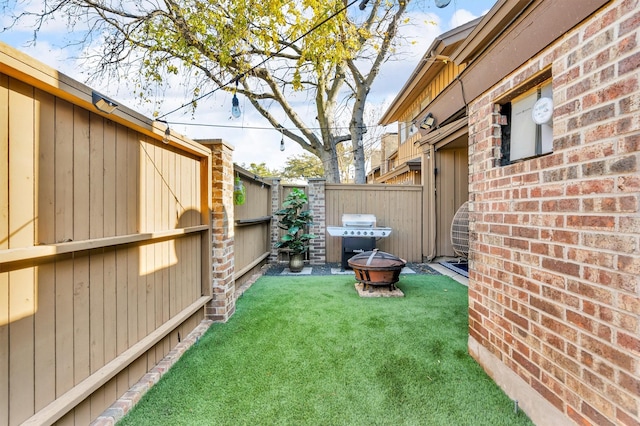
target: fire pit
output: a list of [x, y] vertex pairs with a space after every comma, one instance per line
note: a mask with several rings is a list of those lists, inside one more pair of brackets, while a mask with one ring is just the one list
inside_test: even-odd
[[372, 214], [342, 214], [342, 226], [327, 226], [327, 231], [329, 235], [342, 237], [342, 246], [341, 269], [344, 270], [349, 266], [348, 260], [358, 253], [374, 250], [376, 246], [376, 240], [380, 238], [387, 238], [391, 233], [393, 228], [383, 227], [376, 227], [376, 217]]
[[376, 250], [361, 253], [354, 256], [348, 261], [349, 264], [355, 272], [356, 280], [363, 284], [364, 289], [368, 286], [388, 286], [390, 291], [395, 290], [395, 285], [399, 280], [399, 276], [402, 269], [406, 264], [406, 261], [388, 253]]

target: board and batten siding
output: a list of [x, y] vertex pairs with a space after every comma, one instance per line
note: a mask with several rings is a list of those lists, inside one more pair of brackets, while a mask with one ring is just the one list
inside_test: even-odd
[[435, 191], [435, 206], [436, 216], [435, 221], [436, 233], [435, 237], [436, 245], [437, 256], [456, 257], [451, 240], [451, 229], [453, 218], [458, 209], [467, 201], [469, 192], [468, 187], [468, 156], [466, 147], [455, 149], [440, 149], [435, 156], [437, 173]]
[[35, 424], [88, 424], [156, 364], [205, 317], [203, 306], [210, 298], [208, 246], [210, 245], [208, 179], [210, 152], [197, 146], [182, 150], [179, 142], [165, 144], [150, 131], [146, 133], [93, 111], [88, 102], [72, 101], [73, 96], [21, 78], [21, 72], [10, 73], [0, 66], [0, 425]]
[[[342, 214], [372, 214], [376, 216], [377, 226], [392, 227], [392, 233], [390, 237], [377, 239], [376, 246], [379, 250], [387, 252], [404, 259], [409, 262], [422, 262], [422, 186], [416, 185], [395, 185], [373, 184], [363, 185], [327, 184], [325, 193], [326, 203], [326, 226], [342, 226]], [[327, 236], [327, 246], [326, 250], [328, 262], [341, 262], [341, 237]]]

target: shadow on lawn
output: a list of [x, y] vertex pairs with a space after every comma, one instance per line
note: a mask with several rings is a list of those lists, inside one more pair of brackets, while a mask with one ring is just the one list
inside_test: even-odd
[[413, 274], [402, 276], [398, 285], [405, 294], [404, 298], [360, 299], [354, 289], [355, 280], [349, 276], [263, 276], [238, 300], [236, 313], [226, 324], [214, 324], [198, 344], [191, 348], [122, 421], [122, 425], [182, 424], [257, 425], [531, 425], [524, 412], [515, 412], [513, 403], [467, 353], [467, 288], [446, 276]]

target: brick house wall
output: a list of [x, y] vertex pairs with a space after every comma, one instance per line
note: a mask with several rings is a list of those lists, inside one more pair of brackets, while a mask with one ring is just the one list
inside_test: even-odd
[[[640, 213], [640, 1], [613, 1], [469, 104], [470, 220], [469, 351], [505, 391], [518, 403], [537, 424], [640, 425]], [[553, 85], [553, 153], [504, 166], [500, 165], [501, 126], [497, 99], [550, 66]]]

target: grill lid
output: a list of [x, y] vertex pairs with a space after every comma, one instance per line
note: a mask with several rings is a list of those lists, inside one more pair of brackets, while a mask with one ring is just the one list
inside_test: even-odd
[[389, 253], [377, 250], [366, 251], [352, 257], [348, 260], [348, 264], [352, 267], [366, 267], [366, 269], [373, 269], [382, 268], [386, 269], [391, 268], [400, 268], [400, 269], [406, 265], [406, 261], [396, 256]]
[[375, 215], [371, 214], [342, 214], [342, 227], [375, 227], [376, 223], [376, 219]]

